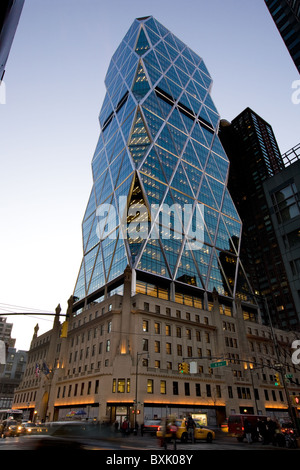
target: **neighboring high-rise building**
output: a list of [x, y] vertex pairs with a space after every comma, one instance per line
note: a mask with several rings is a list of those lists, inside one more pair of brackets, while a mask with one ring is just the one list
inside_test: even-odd
[[230, 125], [227, 121], [222, 121], [219, 134], [223, 145], [230, 160], [230, 174], [228, 186], [239, 213], [243, 222], [243, 234], [241, 252], [241, 258], [251, 284], [257, 294], [264, 297], [267, 301], [269, 312], [264, 307], [264, 301], [261, 305], [265, 324], [269, 322], [269, 314], [273, 323], [282, 329], [292, 329], [299, 328], [299, 318], [289, 283], [288, 278], [277, 238], [277, 232], [274, 226], [264, 190], [264, 182], [270, 178], [281, 173], [284, 169], [284, 163], [272, 129], [268, 123], [249, 108], [247, 108], [234, 119]]
[[21, 382], [26, 367], [27, 359], [27, 352], [22, 350], [16, 350], [15, 348], [9, 347], [7, 353], [6, 364], [0, 364], [0, 409], [11, 408], [13, 401], [15, 391]]
[[[107, 90], [100, 116], [101, 132], [92, 163], [94, 182], [82, 225], [84, 254], [74, 294], [69, 300], [66, 322], [60, 325], [60, 308], [57, 308], [52, 330], [38, 336], [36, 327], [28, 356], [28, 364], [24, 378], [15, 394], [13, 407], [29, 411], [39, 419], [56, 420], [76, 415], [113, 423], [129, 418], [131, 425], [171, 414], [181, 417], [191, 413], [207, 425], [220, 425], [230, 413], [271, 413], [276, 409], [276, 416], [287, 416], [287, 399], [282, 388], [275, 388], [273, 365], [279, 360], [269, 327], [261, 324], [258, 307], [248, 299], [249, 289], [239, 261], [241, 222], [227, 188], [229, 162], [218, 137], [219, 117], [210, 96], [211, 79], [202, 59], [151, 16], [135, 20], [113, 57], [105, 79]], [[276, 330], [282, 362], [288, 366], [294, 334]], [[300, 388], [291, 384], [290, 394]]]
[[11, 337], [13, 323], [7, 323], [7, 318], [3, 316], [0, 316], [0, 341], [4, 341], [6, 348], [6, 364], [0, 364], [0, 409], [6, 408], [10, 408], [12, 404], [15, 390], [21, 382], [26, 365], [27, 356], [27, 352], [21, 350], [17, 351], [14, 347], [16, 340]]
[[0, 85], [5, 72], [5, 67], [9, 54], [18, 24], [23, 7], [24, 3], [24, 0], [2, 0], [0, 6]]
[[300, 72], [300, 0], [264, 0], [283, 40], [299, 72]]
[[264, 182], [264, 187], [268, 205], [270, 212], [273, 226], [277, 236], [278, 243], [284, 264], [289, 286], [292, 294], [299, 320], [300, 318], [300, 152], [299, 154], [300, 146], [299, 144], [283, 155], [283, 159], [286, 163], [286, 168]]
[[77, 300], [75, 310], [97, 300], [117, 288], [121, 293], [125, 267], [129, 265], [133, 273], [132, 293], [146, 290], [149, 283], [165, 290], [168, 299], [175, 299], [177, 295], [191, 294], [203, 298], [204, 294], [216, 289], [219, 294], [232, 298], [247, 295], [248, 286], [239, 263], [239, 254], [241, 234], [241, 222], [226, 186], [229, 163], [218, 136], [219, 116], [210, 95], [212, 80], [202, 59], [151, 17], [135, 21], [112, 58], [105, 80], [107, 91], [99, 117], [101, 131], [92, 162], [93, 185], [82, 225], [84, 254], [74, 294]]

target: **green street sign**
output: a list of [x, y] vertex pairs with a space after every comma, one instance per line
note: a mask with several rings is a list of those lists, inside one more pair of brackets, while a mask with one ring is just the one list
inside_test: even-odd
[[225, 360], [226, 361], [222, 361], [211, 363], [210, 366], [212, 368], [220, 367], [224, 366], [227, 366], [227, 361]]

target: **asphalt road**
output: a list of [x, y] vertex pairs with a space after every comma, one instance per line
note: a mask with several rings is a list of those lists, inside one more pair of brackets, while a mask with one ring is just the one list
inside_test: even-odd
[[[147, 435], [141, 436], [136, 436], [132, 434], [127, 437], [122, 436], [118, 433], [105, 438], [96, 439], [83, 436], [75, 437], [53, 438], [50, 436], [35, 436], [9, 437], [4, 439], [0, 439], [0, 450], [48, 450], [52, 449], [77, 450], [138, 451], [149, 451], [162, 452], [166, 450], [161, 447], [158, 439], [154, 436]], [[181, 453], [187, 452], [210, 451], [226, 450], [235, 451], [251, 450], [270, 451], [296, 451], [300, 449], [288, 449], [275, 447], [271, 445], [263, 445], [261, 442], [249, 444], [247, 442], [239, 443], [236, 439], [229, 436], [225, 433], [217, 432], [215, 440], [211, 443], [204, 441], [199, 441], [193, 444], [188, 442], [184, 444], [179, 441], [176, 442], [176, 450], [173, 442], [167, 444], [167, 451]]]

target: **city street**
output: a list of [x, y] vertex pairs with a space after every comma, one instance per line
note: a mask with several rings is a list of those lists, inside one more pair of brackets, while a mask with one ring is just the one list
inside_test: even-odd
[[[140, 435], [136, 436], [132, 434], [127, 437], [121, 436], [119, 433], [115, 436], [109, 437], [105, 439], [91, 439], [80, 436], [75, 442], [73, 439], [58, 439], [47, 436], [37, 436], [13, 437], [4, 439], [0, 439], [0, 450], [36, 450], [37, 443], [43, 445], [39, 445], [38, 450], [42, 450], [51, 448], [61, 448], [73, 450], [93, 450], [122, 451], [148, 451], [152, 453], [165, 452], [155, 436], [146, 435], [142, 436]], [[245, 441], [241, 443], [226, 434], [221, 432], [217, 432], [215, 440], [211, 443], [204, 441], [200, 441], [193, 444], [189, 443], [184, 444], [179, 441], [176, 442], [176, 449], [174, 449], [174, 443], [168, 443], [167, 448], [167, 452], [181, 454], [186, 452], [190, 454], [197, 453], [200, 451], [250, 451], [281, 451], [286, 452], [300, 450], [298, 449], [279, 448], [272, 445], [263, 445], [261, 442], [249, 444]], [[79, 442], [79, 448], [76, 446]]]

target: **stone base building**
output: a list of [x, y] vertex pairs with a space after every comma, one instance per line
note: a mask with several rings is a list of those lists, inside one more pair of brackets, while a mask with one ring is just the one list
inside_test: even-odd
[[[131, 269], [125, 269], [123, 285], [106, 295], [101, 302], [92, 304], [75, 312], [70, 298], [68, 313], [69, 317], [65, 323], [60, 323], [60, 307], [57, 308], [52, 330], [39, 336], [36, 329], [29, 352], [27, 366], [22, 383], [15, 393], [13, 407], [19, 409], [30, 409], [32, 416], [39, 420], [51, 420], [69, 419], [74, 416], [109, 422], [121, 422], [128, 416], [133, 426], [136, 419], [140, 425], [146, 419], [159, 418], [171, 414], [181, 417], [191, 412], [208, 425], [219, 425], [231, 414], [250, 413], [271, 415], [279, 419], [288, 417], [288, 403], [286, 393], [290, 396], [300, 393], [298, 366], [292, 363], [292, 343], [296, 339], [294, 333], [270, 328], [261, 323], [259, 312], [255, 305], [238, 300], [232, 303], [215, 292], [211, 296], [195, 297], [191, 291], [190, 295], [177, 293], [171, 301], [165, 288], [137, 280], [133, 296]], [[188, 364], [189, 371], [185, 373], [180, 372], [181, 364]], [[279, 385], [276, 376], [280, 363], [282, 368]], [[283, 383], [283, 377], [289, 373], [289, 383]]]

